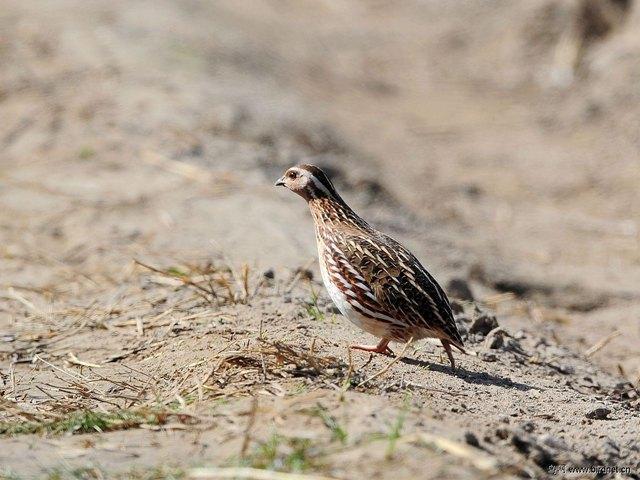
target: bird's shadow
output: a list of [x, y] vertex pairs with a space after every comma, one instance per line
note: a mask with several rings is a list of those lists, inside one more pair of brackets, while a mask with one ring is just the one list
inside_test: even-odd
[[410, 365], [422, 367], [430, 370], [455, 376], [468, 383], [484, 385], [492, 385], [508, 389], [515, 389], [520, 391], [537, 390], [541, 388], [514, 381], [508, 378], [495, 375], [485, 372], [479, 372], [468, 370], [459, 366], [454, 369], [450, 366], [418, 359], [404, 357], [398, 361]]

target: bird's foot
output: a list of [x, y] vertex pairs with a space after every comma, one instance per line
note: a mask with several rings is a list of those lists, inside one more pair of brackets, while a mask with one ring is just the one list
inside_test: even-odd
[[456, 371], [456, 367], [455, 362], [450, 344], [450, 342], [446, 340], [441, 340], [441, 342], [444, 348], [450, 362], [452, 370], [455, 372]]
[[394, 352], [388, 347], [389, 340], [383, 340], [376, 345], [366, 345], [360, 344], [350, 345], [349, 348], [359, 350], [375, 353], [377, 353], [389, 356], [395, 356]]

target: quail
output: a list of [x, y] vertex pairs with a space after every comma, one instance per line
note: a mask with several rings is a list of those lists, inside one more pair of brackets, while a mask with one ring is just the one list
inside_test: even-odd
[[320, 268], [324, 284], [332, 300], [343, 315], [363, 330], [381, 339], [377, 345], [350, 345], [354, 349], [384, 354], [393, 355], [388, 343], [431, 338], [439, 339], [446, 352], [452, 367], [456, 368], [451, 346], [465, 353], [463, 342], [457, 328], [447, 295], [433, 277], [409, 250], [395, 240], [372, 227], [352, 210], [338, 193], [326, 174], [318, 166], [303, 164], [288, 169], [275, 185], [287, 188], [307, 201], [314, 221]]

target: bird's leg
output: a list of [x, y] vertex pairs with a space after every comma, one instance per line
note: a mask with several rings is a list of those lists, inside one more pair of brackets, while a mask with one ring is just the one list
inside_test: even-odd
[[452, 352], [451, 346], [449, 341], [441, 339], [441, 342], [445, 350], [451, 364], [453, 370], [455, 370], [456, 369], [455, 365], [455, 361]]
[[350, 345], [350, 348], [353, 349], [361, 350], [374, 353], [378, 353], [390, 356], [395, 356], [394, 352], [388, 347], [390, 340], [384, 338], [376, 345], [361, 345], [363, 344]]

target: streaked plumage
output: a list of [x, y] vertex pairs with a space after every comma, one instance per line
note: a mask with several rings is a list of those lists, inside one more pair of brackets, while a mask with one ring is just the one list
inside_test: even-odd
[[463, 342], [457, 329], [448, 299], [444, 291], [410, 251], [390, 237], [376, 230], [361, 218], [346, 204], [322, 170], [312, 164], [290, 168], [275, 185], [284, 185], [307, 200], [315, 225], [320, 267], [324, 283], [333, 301], [344, 316], [364, 330], [382, 339], [377, 346], [356, 345], [352, 348], [389, 354], [388, 341], [406, 342], [412, 338], [416, 340], [429, 337], [440, 339], [452, 365], [456, 366], [451, 351], [451, 344], [464, 352]]

